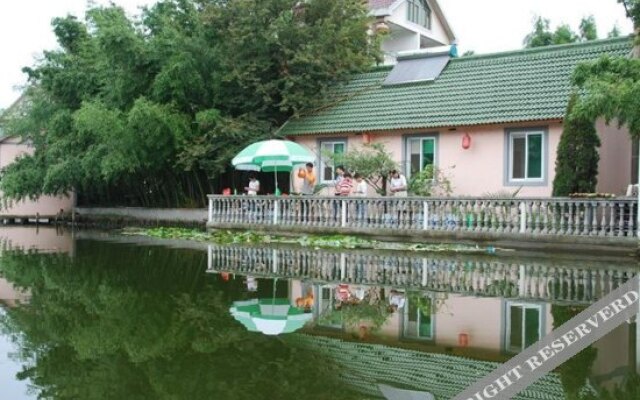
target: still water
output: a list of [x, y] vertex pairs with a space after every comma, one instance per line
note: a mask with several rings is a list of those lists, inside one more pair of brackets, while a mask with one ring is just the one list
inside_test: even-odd
[[[0, 399], [233, 399], [397, 399], [408, 390], [419, 392], [425, 398], [448, 399], [618, 286], [639, 270], [634, 260], [543, 256], [386, 253], [250, 246], [240, 247], [164, 241], [42, 229], [0, 227]], [[638, 364], [639, 335], [635, 325], [626, 323], [520, 394], [517, 399], [637, 399], [640, 388], [634, 374]], [[275, 314], [260, 320], [247, 317], [249, 310]]]

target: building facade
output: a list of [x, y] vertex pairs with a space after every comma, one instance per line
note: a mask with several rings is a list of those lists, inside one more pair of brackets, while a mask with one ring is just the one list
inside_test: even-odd
[[[369, 143], [383, 143], [408, 179], [431, 164], [436, 167], [452, 182], [453, 195], [475, 196], [517, 193], [521, 196], [551, 196], [555, 172], [556, 152], [562, 131], [571, 85], [571, 73], [579, 63], [594, 60], [601, 56], [628, 56], [633, 45], [629, 38], [622, 38], [458, 58], [446, 53], [418, 54], [399, 59], [395, 66], [380, 67], [354, 78], [340, 93], [347, 92], [342, 98], [332, 99], [333, 107], [288, 121], [280, 130], [280, 134], [306, 146], [316, 154], [320, 180], [327, 182], [333, 179], [333, 167], [327, 159], [326, 154], [345, 152]], [[637, 170], [637, 158], [633, 157], [632, 142], [626, 129], [598, 121], [597, 129], [601, 139], [599, 170], [597, 191], [624, 195], [633, 178], [632, 171]]]

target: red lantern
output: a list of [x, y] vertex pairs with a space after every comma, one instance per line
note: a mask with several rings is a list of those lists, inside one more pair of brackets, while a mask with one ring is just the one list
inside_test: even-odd
[[470, 148], [471, 144], [471, 138], [468, 133], [465, 133], [462, 140], [462, 148], [466, 150]]
[[458, 340], [458, 345], [461, 347], [467, 347], [469, 343], [469, 335], [466, 333], [459, 333]]
[[371, 141], [371, 135], [368, 133], [364, 133], [363, 132], [362, 137], [363, 144], [369, 144]]

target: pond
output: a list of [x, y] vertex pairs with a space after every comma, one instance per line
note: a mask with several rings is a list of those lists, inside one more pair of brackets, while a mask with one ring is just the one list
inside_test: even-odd
[[[634, 275], [639, 269], [633, 258], [603, 259], [556, 255], [511, 256], [323, 250], [273, 246], [230, 246], [115, 236], [107, 233], [62, 231], [48, 228], [4, 227], [0, 230], [0, 385], [1, 397], [13, 400], [32, 399], [374, 399], [399, 398], [398, 391], [409, 390], [447, 400]], [[637, 366], [639, 334], [635, 324], [624, 324], [518, 395], [517, 399], [637, 398], [639, 386], [633, 373]], [[627, 382], [624, 391], [608, 394]], [[255, 312], [269, 315], [254, 319]]]

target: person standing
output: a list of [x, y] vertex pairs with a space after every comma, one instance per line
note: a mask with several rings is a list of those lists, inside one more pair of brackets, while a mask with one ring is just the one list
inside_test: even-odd
[[345, 170], [343, 166], [337, 166], [335, 172], [336, 172], [336, 176], [334, 181], [333, 182], [333, 183], [335, 189], [334, 191], [336, 196], [340, 196], [340, 192], [339, 187], [341, 182], [344, 178]]
[[[304, 196], [312, 196], [314, 193], [317, 178], [314, 172], [314, 167], [313, 163], [307, 163], [304, 169], [300, 169], [298, 172], [298, 176], [303, 179], [303, 182], [301, 190], [301, 194]], [[301, 206], [300, 210], [301, 214], [301, 219], [306, 222], [307, 222], [313, 219], [313, 214], [311, 210], [311, 205], [306, 203], [309, 201], [303, 199], [301, 202]]]
[[251, 173], [249, 176], [249, 183], [247, 187], [245, 187], [245, 191], [246, 191], [248, 195], [253, 196], [257, 195], [260, 190], [260, 183], [258, 179], [257, 178], [255, 173]]
[[[392, 170], [390, 176], [391, 178], [389, 184], [391, 196], [400, 198], [404, 198], [408, 196], [407, 185], [407, 181], [404, 175], [400, 174], [397, 170]], [[402, 200], [398, 200], [393, 206], [396, 210], [397, 219], [395, 223], [402, 224], [406, 221], [406, 203]]]
[[351, 194], [353, 187], [353, 183], [350, 172], [344, 172], [341, 179], [339, 184], [337, 186], [337, 191], [336, 195], [341, 196], [348, 196]]
[[392, 196], [397, 197], [407, 197], [408, 194], [407, 189], [407, 181], [404, 175], [400, 174], [397, 170], [392, 170], [390, 174], [391, 179], [390, 180], [390, 191]]
[[316, 177], [314, 171], [314, 167], [313, 163], [307, 163], [304, 169], [300, 169], [298, 172], [298, 176], [303, 179], [303, 182], [301, 190], [302, 195], [314, 195], [314, 190], [316, 183]]
[[[339, 165], [335, 169], [336, 176], [334, 181], [332, 183], [334, 187], [334, 192], [335, 196], [340, 196], [340, 187], [341, 183], [344, 178], [345, 170], [343, 166]], [[336, 222], [340, 220], [341, 208], [341, 201], [334, 201], [333, 206], [333, 218]]]
[[[362, 198], [367, 196], [367, 184], [364, 180], [362, 175], [356, 172], [355, 177], [355, 188], [353, 192], [353, 196]], [[365, 205], [363, 200], [356, 200], [356, 217], [358, 221], [364, 221], [365, 217]]]

